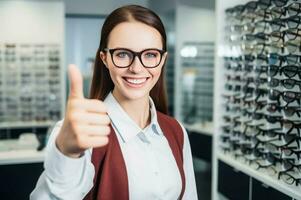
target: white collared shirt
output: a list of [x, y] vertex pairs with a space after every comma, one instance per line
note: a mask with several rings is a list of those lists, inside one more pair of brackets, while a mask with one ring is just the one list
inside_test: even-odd
[[[129, 200], [152, 200], [156, 199], [169, 200], [173, 200], [178, 198], [180, 194], [182, 185], [181, 178], [176, 162], [169, 145], [158, 123], [155, 105], [150, 97], [151, 122], [146, 128], [142, 129], [132, 120], [119, 104], [111, 92], [104, 101], [108, 109], [108, 114], [111, 119], [111, 122], [119, 143], [125, 163], [128, 177], [129, 189]], [[83, 156], [79, 158], [70, 158], [62, 154], [57, 148], [54, 141], [62, 125], [62, 120], [55, 125], [51, 134], [47, 145], [44, 166], [45, 170], [40, 177], [34, 190], [31, 194], [30, 199], [34, 200], [39, 199], [45, 200], [52, 199], [61, 199], [72, 200], [83, 199], [93, 186], [93, 180], [95, 171], [91, 159], [92, 149], [86, 150]], [[184, 169], [186, 184], [183, 200], [192, 200], [197, 199], [196, 187], [190, 146], [186, 131], [181, 124], [184, 135], [184, 145], [183, 149]]]

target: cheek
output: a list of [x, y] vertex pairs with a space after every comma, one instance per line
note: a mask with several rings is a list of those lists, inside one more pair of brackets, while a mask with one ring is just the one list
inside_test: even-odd
[[119, 74], [122, 74], [121, 70], [118, 69], [110, 63], [109, 62], [107, 67], [109, 71], [111, 78], [114, 83], [115, 85], [116, 83], [117, 77], [121, 75]]
[[149, 72], [153, 77], [154, 79], [158, 79], [161, 73], [162, 69], [162, 67], [158, 68], [155, 68], [149, 71]]

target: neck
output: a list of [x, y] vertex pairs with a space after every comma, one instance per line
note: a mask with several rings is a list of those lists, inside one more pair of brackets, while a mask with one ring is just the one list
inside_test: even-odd
[[146, 127], [150, 122], [151, 121], [150, 112], [150, 107], [148, 95], [142, 98], [134, 100], [124, 98], [124, 97], [113, 90], [112, 94], [131, 119], [133, 119], [136, 124], [142, 129]]

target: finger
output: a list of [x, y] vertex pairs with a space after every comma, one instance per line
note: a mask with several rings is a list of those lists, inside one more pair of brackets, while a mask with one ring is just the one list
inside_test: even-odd
[[96, 136], [92, 137], [89, 136], [82, 138], [83, 139], [82, 144], [83, 144], [81, 148], [87, 149], [88, 148], [95, 147], [99, 147], [103, 146], [107, 144], [109, 140], [108, 136]]
[[82, 133], [89, 136], [105, 136], [109, 135], [111, 130], [109, 126], [105, 125], [80, 125], [79, 127], [78, 125], [77, 131], [80, 133]]
[[107, 113], [107, 108], [105, 104], [101, 101], [96, 99], [75, 99], [70, 102], [70, 103], [72, 107], [78, 109], [83, 110], [88, 112], [97, 113]]
[[109, 116], [106, 114], [100, 114], [85, 112], [78, 112], [73, 116], [72, 121], [75, 123], [80, 123], [88, 125], [109, 125], [111, 121], [110, 120]]
[[83, 79], [81, 73], [79, 69], [76, 65], [72, 64], [70, 64], [68, 69], [69, 71], [70, 89], [70, 95], [68, 95], [72, 98], [84, 98], [83, 91]]

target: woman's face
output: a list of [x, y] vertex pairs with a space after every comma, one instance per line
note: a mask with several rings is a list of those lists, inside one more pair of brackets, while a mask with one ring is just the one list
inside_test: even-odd
[[[119, 97], [130, 100], [134, 100], [148, 97], [151, 90], [154, 86], [159, 78], [161, 73], [162, 67], [166, 58], [167, 53], [163, 53], [161, 63], [156, 68], [145, 68], [137, 56], [129, 67], [125, 68], [119, 68], [114, 65], [110, 52], [100, 53], [101, 58], [109, 70], [111, 78], [115, 86], [113, 92], [113, 94]], [[107, 49], [124, 48], [137, 52], [152, 48], [163, 50], [162, 38], [159, 32], [154, 28], [139, 22], [124, 22], [117, 25], [111, 32], [109, 36]], [[116, 54], [118, 59], [126, 59], [128, 55], [121, 52], [120, 54]], [[150, 54], [142, 55], [146, 59], [155, 56], [151, 51]]]

